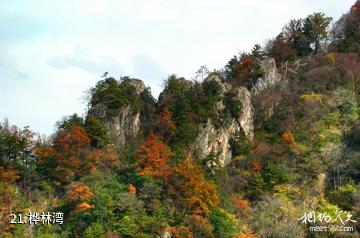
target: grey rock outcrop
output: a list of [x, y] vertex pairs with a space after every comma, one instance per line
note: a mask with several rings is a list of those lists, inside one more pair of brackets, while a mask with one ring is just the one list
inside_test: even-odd
[[[140, 112], [136, 112], [131, 104], [125, 105], [117, 109], [108, 109], [103, 103], [99, 103], [92, 108], [91, 108], [89, 112], [100, 119], [104, 124], [107, 128], [110, 136], [113, 139], [115, 147], [122, 151], [127, 143], [131, 143], [138, 134], [140, 130], [141, 124]], [[144, 83], [141, 80], [131, 79], [125, 82], [133, 86], [135, 91], [138, 96], [144, 91], [145, 87]]]
[[202, 160], [211, 153], [215, 153], [218, 157], [221, 166], [223, 166], [230, 162], [232, 155], [231, 147], [229, 143], [230, 138], [238, 131], [241, 129], [238, 124], [234, 119], [227, 128], [222, 128], [216, 129], [209, 119], [205, 127], [201, 131], [194, 144], [195, 146], [194, 150]]
[[[240, 101], [242, 105], [242, 111], [239, 117], [235, 117], [225, 126], [215, 127], [211, 120], [208, 120], [206, 124], [201, 126], [199, 134], [196, 139], [191, 152], [201, 159], [205, 159], [211, 152], [217, 155], [220, 163], [223, 166], [229, 163], [232, 158], [232, 152], [230, 143], [230, 139], [234, 137], [238, 132], [243, 131], [248, 139], [252, 142], [254, 135], [254, 109], [252, 101], [252, 97], [259, 94], [266, 89], [276, 86], [282, 79], [280, 74], [278, 73], [275, 60], [271, 58], [268, 59], [264, 60], [262, 67], [265, 73], [264, 77], [258, 79], [251, 89], [251, 93], [246, 87], [238, 87], [234, 88], [229, 84], [221, 81], [217, 76], [212, 76], [206, 80], [214, 80], [219, 83], [223, 94], [233, 89], [236, 90], [237, 97]], [[222, 110], [225, 107], [223, 102], [218, 102], [216, 106], [218, 111]]]
[[136, 94], [139, 95], [145, 90], [145, 85], [143, 81], [136, 79], [129, 79], [124, 82], [130, 85], [134, 88]]
[[241, 87], [237, 89], [239, 99], [241, 99], [242, 105], [242, 112], [240, 116], [237, 120], [248, 139], [252, 141], [254, 136], [254, 130], [253, 119], [254, 109], [251, 100], [251, 93], [246, 88], [242, 87]]
[[256, 82], [253, 86], [251, 92], [254, 96], [262, 92], [261, 91], [274, 86], [282, 80], [282, 78], [280, 74], [279, 74], [276, 66], [276, 62], [274, 58], [268, 58], [263, 61], [262, 65], [262, 69], [265, 73], [264, 77], [257, 79]]
[[[212, 77], [206, 80], [214, 80], [219, 83], [223, 94], [231, 90], [235, 90], [237, 99], [242, 103], [242, 112], [239, 117], [232, 118], [231, 121], [224, 126], [215, 127], [212, 121], [209, 119], [205, 125], [201, 125], [200, 132], [196, 139], [192, 149], [192, 153], [197, 155], [201, 159], [203, 159], [211, 153], [214, 153], [218, 156], [220, 164], [223, 166], [230, 162], [232, 155], [231, 145], [229, 143], [230, 139], [234, 137], [239, 132], [242, 130], [249, 139], [252, 140], [254, 135], [253, 120], [253, 107], [251, 101], [251, 94], [247, 88], [243, 87], [233, 88], [229, 83], [222, 83], [218, 77]], [[220, 111], [225, 107], [222, 101], [217, 103], [217, 110]]]

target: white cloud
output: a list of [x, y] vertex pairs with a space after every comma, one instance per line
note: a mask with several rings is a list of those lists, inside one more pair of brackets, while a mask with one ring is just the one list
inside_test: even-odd
[[52, 66], [57, 69], [61, 70], [66, 69], [70, 67], [77, 67], [96, 75], [100, 75], [105, 72], [109, 72], [109, 73], [114, 75], [118, 75], [122, 73], [122, 67], [113, 58], [108, 56], [94, 57], [89, 50], [78, 46], [73, 51], [73, 52], [68, 55], [61, 55], [53, 56], [48, 59], [48, 64]]
[[0, 119], [6, 117], [20, 126], [29, 125], [37, 131], [49, 134], [53, 129], [53, 124], [63, 116], [76, 112], [82, 114], [85, 108], [80, 99], [84, 91], [95, 84], [105, 70], [115, 77], [126, 74], [144, 79], [145, 83], [153, 88], [153, 92], [156, 96], [160, 91], [163, 80], [168, 74], [173, 73], [191, 78], [200, 65], [207, 65], [209, 69], [220, 68], [239, 50], [248, 50], [256, 43], [261, 43], [277, 34], [283, 25], [292, 18], [299, 18], [316, 11], [322, 11], [336, 19], [348, 10], [355, 0], [332, 1], [324, 0], [301, 0], [297, 1], [279, 0], [201, 0], [195, 1], [185, 0], [181, 1], [171, 0], [83, 0], [75, 1], [5, 0], [0, 2], [1, 37], [0, 44]]

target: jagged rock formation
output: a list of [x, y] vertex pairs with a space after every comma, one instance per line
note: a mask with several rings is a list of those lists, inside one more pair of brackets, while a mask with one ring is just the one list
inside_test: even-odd
[[[274, 59], [268, 59], [263, 62], [263, 69], [265, 72], [265, 76], [257, 80], [250, 91], [244, 87], [235, 87], [226, 82], [222, 82], [218, 76], [210, 76], [207, 81], [212, 80], [216, 81], [220, 86], [222, 95], [230, 91], [235, 91], [236, 99], [241, 102], [242, 108], [240, 115], [236, 116], [233, 115], [232, 119], [225, 125], [215, 125], [210, 119], [204, 124], [200, 125], [200, 132], [196, 138], [191, 149], [190, 154], [194, 155], [198, 158], [203, 159], [207, 157], [211, 152], [218, 156], [221, 165], [225, 165], [230, 162], [232, 155], [230, 141], [238, 132], [243, 131], [247, 138], [251, 141], [254, 136], [254, 109], [252, 101], [252, 97], [259, 94], [266, 89], [272, 87], [281, 81], [281, 75], [277, 72], [276, 64]], [[141, 115], [139, 111], [134, 109], [134, 105], [128, 104], [124, 105], [117, 109], [108, 109], [103, 103], [99, 103], [92, 107], [89, 112], [101, 119], [107, 128], [111, 137], [114, 142], [116, 147], [121, 150], [124, 149], [126, 144], [132, 142], [138, 134], [144, 124], [149, 123], [145, 120], [141, 120]], [[144, 83], [139, 80], [132, 79], [125, 82], [132, 86], [136, 96], [138, 96], [144, 91], [145, 87]], [[223, 101], [219, 101], [215, 106], [220, 115], [225, 106]]]
[[[227, 125], [216, 128], [212, 122], [209, 119], [206, 124], [200, 129], [200, 133], [196, 139], [192, 150], [201, 160], [211, 153], [215, 153], [218, 157], [221, 165], [225, 165], [230, 162], [232, 155], [231, 145], [229, 143], [230, 139], [234, 137], [238, 132], [242, 130], [250, 141], [254, 138], [254, 108], [251, 100], [254, 95], [258, 95], [265, 89], [273, 87], [281, 81], [281, 75], [278, 73], [275, 60], [272, 57], [264, 61], [262, 66], [265, 73], [264, 77], [258, 79], [250, 91], [244, 87], [239, 87], [235, 88], [238, 98], [242, 104], [242, 114], [237, 118], [233, 118], [231, 122]], [[214, 80], [220, 83], [223, 93], [230, 91], [233, 87], [229, 84], [221, 81], [218, 77], [214, 76], [206, 80]], [[221, 101], [217, 107], [218, 111], [225, 107]]]
[[[231, 145], [229, 143], [230, 139], [238, 132], [242, 130], [249, 139], [252, 140], [254, 135], [253, 128], [253, 108], [251, 102], [251, 95], [248, 89], [241, 87], [236, 89], [238, 99], [242, 102], [242, 111], [241, 115], [237, 118], [233, 118], [230, 123], [225, 126], [221, 126], [218, 128], [216, 128], [209, 118], [208, 122], [200, 128], [200, 133], [196, 139], [192, 151], [194, 153], [201, 159], [205, 158], [207, 156], [211, 153], [215, 153], [218, 157], [221, 164], [222, 165], [229, 163], [232, 157]], [[221, 83], [222, 89], [226, 92], [232, 89], [231, 85], [226, 83]], [[225, 108], [221, 101], [217, 107], [219, 109]], [[220, 80], [216, 77], [207, 80]]]
[[240, 127], [234, 119], [227, 128], [223, 128], [216, 129], [209, 119], [205, 127], [201, 131], [194, 144], [193, 152], [196, 152], [198, 156], [202, 159], [209, 155], [211, 152], [215, 153], [218, 157], [221, 165], [224, 165], [231, 161], [232, 155], [231, 147], [229, 143], [230, 140], [233, 135], [240, 130]]
[[272, 87], [281, 81], [282, 78], [277, 69], [275, 59], [273, 58], [269, 58], [265, 60], [264, 60], [262, 64], [262, 68], [265, 73], [264, 77], [262, 78], [257, 79], [255, 84], [253, 86], [251, 92], [254, 96], [260, 93], [264, 90], [268, 88]]
[[[103, 103], [99, 103], [89, 110], [89, 114], [90, 113], [101, 119], [104, 124], [107, 128], [110, 136], [113, 140], [116, 148], [120, 150], [124, 149], [126, 144], [133, 141], [138, 134], [140, 130], [141, 126], [141, 119], [140, 112], [133, 107], [135, 105], [127, 104], [117, 109], [108, 109]], [[131, 79], [126, 81], [126, 83], [130, 84], [134, 89], [135, 94], [138, 96], [144, 91], [145, 87], [144, 83], [140, 80]]]
[[107, 128], [111, 137], [113, 140], [116, 147], [121, 150], [125, 147], [126, 142], [133, 140], [138, 133], [140, 128], [140, 113], [135, 113], [130, 105], [120, 108], [115, 115], [109, 115], [108, 111], [103, 104], [98, 104], [92, 109], [92, 113], [101, 119], [104, 124]]

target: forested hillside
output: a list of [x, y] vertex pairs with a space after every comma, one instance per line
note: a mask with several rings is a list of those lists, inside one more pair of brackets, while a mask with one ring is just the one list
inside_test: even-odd
[[[256, 44], [251, 52], [235, 55], [222, 69], [210, 71], [203, 67], [198, 71], [199, 80], [191, 80], [175, 75], [169, 76], [158, 99], [153, 98], [150, 90], [140, 79], [104, 77], [87, 92], [88, 110], [85, 116], [75, 114], [65, 117], [56, 124], [57, 129], [52, 136], [43, 138], [29, 128], [19, 128], [5, 120], [0, 125], [0, 237], [21, 237], [64, 238], [68, 237], [149, 238], [247, 238], [266, 237], [270, 238], [319, 237], [359, 237], [360, 224], [360, 2], [358, 0], [342, 18], [336, 21], [322, 13], [314, 13], [303, 19], [292, 19], [276, 37], [263, 46]], [[314, 227], [329, 226], [335, 228], [319, 231], [310, 230]], [[55, 212], [64, 216], [56, 220]], [[44, 220], [47, 213], [51, 215], [48, 220]]]

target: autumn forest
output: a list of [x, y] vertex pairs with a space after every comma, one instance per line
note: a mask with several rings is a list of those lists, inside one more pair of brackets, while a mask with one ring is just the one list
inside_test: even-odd
[[346, 14], [339, 19], [333, 19], [323, 13], [313, 13], [305, 18], [290, 20], [278, 35], [263, 45], [256, 44], [251, 51], [234, 55], [222, 69], [209, 70], [204, 66], [199, 69], [197, 80], [186, 79], [177, 75], [170, 75], [165, 81], [163, 90], [157, 99], [140, 79], [125, 77], [117, 78], [105, 75], [86, 93], [88, 111], [83, 115], [66, 115], [57, 122], [54, 134], [48, 137], [41, 136], [28, 127], [20, 128], [5, 119], [0, 124], [0, 237], [15, 237], [64, 238], [69, 237], [102, 238], [246, 238], [359, 237], [360, 227], [360, 1], [356, 1]]

